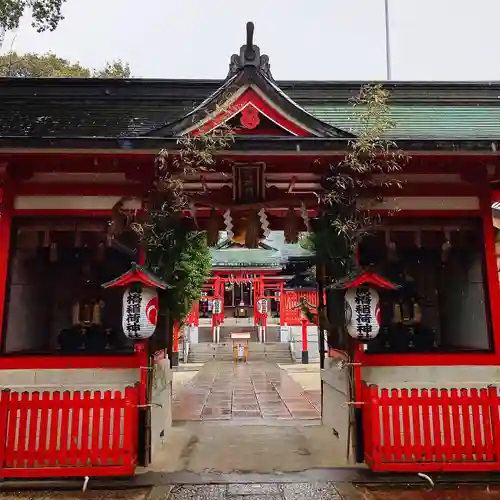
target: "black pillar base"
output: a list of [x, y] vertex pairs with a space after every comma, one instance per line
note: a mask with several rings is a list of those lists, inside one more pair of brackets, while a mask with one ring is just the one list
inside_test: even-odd
[[309, 360], [308, 351], [302, 351], [302, 364], [308, 364], [309, 362]]
[[175, 367], [179, 366], [179, 353], [177, 352], [173, 352], [171, 356], [171, 367]]

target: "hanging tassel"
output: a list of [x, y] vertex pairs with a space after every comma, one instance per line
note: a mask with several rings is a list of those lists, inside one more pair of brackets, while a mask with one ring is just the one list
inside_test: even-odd
[[101, 325], [101, 309], [102, 305], [99, 300], [99, 302], [97, 302], [93, 305], [92, 316], [92, 324], [99, 325]]
[[45, 231], [44, 233], [44, 237], [43, 246], [46, 248], [50, 246], [51, 242], [50, 235], [50, 231]]
[[113, 240], [114, 238], [112, 233], [110, 232], [112, 231], [108, 231], [106, 234], [106, 245], [108, 248], [112, 246]]
[[197, 218], [197, 212], [196, 207], [192, 201], [188, 203], [190, 214], [194, 222], [196, 228], [199, 229], [199, 226]]
[[304, 203], [301, 203], [301, 216], [304, 222], [305, 228], [307, 232], [311, 232], [309, 216], [308, 215], [306, 207]]
[[72, 324], [75, 325], [79, 324], [80, 320], [80, 302], [78, 301], [76, 302], [75, 302], [72, 308]]
[[230, 210], [226, 210], [223, 217], [224, 221], [225, 229], [227, 233], [228, 240], [232, 240], [234, 236], [233, 229], [233, 223], [232, 219], [231, 212]]
[[97, 256], [96, 254], [97, 260], [98, 262], [102, 262], [105, 260], [105, 256], [106, 248], [104, 242], [100, 242], [98, 245], [97, 250]]
[[393, 309], [393, 322], [397, 324], [401, 323], [403, 318], [402, 317], [402, 308], [400, 303], [398, 302], [394, 304]]
[[261, 237], [261, 223], [257, 212], [253, 211], [248, 215], [245, 237], [245, 246], [248, 248], [257, 248]]
[[398, 253], [396, 245], [391, 239], [390, 231], [386, 231], [385, 234], [385, 241], [387, 249], [387, 257], [389, 261], [394, 262], [398, 260]]
[[75, 234], [75, 246], [76, 248], [80, 248], [82, 245], [82, 235], [81, 231], [76, 231]]
[[290, 207], [288, 210], [285, 222], [284, 234], [286, 243], [298, 243], [299, 232], [297, 228], [297, 217], [294, 209]]
[[269, 221], [267, 217], [267, 215], [264, 208], [262, 208], [258, 213], [261, 225], [261, 228], [263, 232], [264, 239], [268, 237], [270, 233]]
[[451, 235], [449, 231], [445, 231], [445, 241], [442, 246], [442, 250], [441, 255], [442, 262], [446, 262], [447, 261], [452, 248], [451, 239]]
[[208, 222], [207, 233], [207, 242], [208, 246], [212, 247], [218, 244], [219, 238], [220, 222], [220, 218], [215, 209], [212, 207], [210, 214]]
[[49, 260], [52, 264], [53, 263], [57, 261], [57, 246], [54, 242], [50, 244], [49, 251]]

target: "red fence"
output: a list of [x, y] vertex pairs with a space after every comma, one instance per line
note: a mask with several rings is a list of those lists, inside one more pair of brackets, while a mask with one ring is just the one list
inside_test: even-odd
[[47, 392], [19, 393], [6, 390], [0, 393], [0, 435], [4, 437], [0, 452], [0, 477], [13, 478], [92, 476], [132, 475], [135, 471], [137, 452], [137, 435], [138, 389], [134, 387], [123, 391], [89, 392]]
[[496, 387], [485, 389], [415, 389], [409, 390], [403, 389], [381, 390], [376, 386], [364, 387], [363, 425], [365, 453], [365, 462], [375, 471], [411, 472], [428, 471], [483, 471], [498, 470], [500, 466], [500, 399]]

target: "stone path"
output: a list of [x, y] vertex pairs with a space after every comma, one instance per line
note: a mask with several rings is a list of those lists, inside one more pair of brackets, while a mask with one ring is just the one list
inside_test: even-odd
[[320, 418], [320, 391], [314, 390], [305, 391], [283, 370], [273, 363], [260, 363], [236, 364], [229, 362], [210, 362], [205, 364], [195, 377], [181, 388], [173, 397], [173, 419], [179, 421], [198, 421], [202, 420], [219, 421], [249, 419], [294, 420], [316, 420]]
[[342, 500], [340, 494], [332, 483], [311, 484], [307, 483], [296, 483], [294, 484], [240, 484], [220, 485], [198, 486], [179, 486], [174, 488], [169, 498], [171, 500]]
[[165, 435], [164, 443], [147, 470], [151, 472], [171, 473], [185, 471], [201, 474], [255, 473], [260, 474], [297, 472], [315, 469], [324, 469], [350, 466], [346, 461], [346, 451], [330, 428], [321, 425], [317, 422], [292, 420], [288, 421], [278, 420], [271, 422], [261, 419], [259, 424], [236, 421], [208, 422], [183, 422], [172, 427]]
[[346, 467], [346, 451], [330, 428], [321, 425], [320, 410], [320, 392], [312, 385], [305, 389], [274, 363], [255, 362], [236, 364], [229, 362], [214, 361], [206, 363], [194, 377], [173, 394], [173, 415], [174, 425], [165, 434], [163, 445], [148, 468], [149, 472], [173, 473], [182, 471], [201, 474], [255, 473], [266, 474], [304, 471], [310, 469], [327, 469], [333, 467]]

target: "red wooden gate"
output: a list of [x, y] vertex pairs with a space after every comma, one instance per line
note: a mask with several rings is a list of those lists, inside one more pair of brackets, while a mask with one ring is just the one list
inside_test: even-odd
[[365, 455], [365, 462], [375, 471], [411, 472], [434, 471], [483, 471], [498, 470], [500, 466], [500, 399], [496, 387], [485, 389], [403, 389], [381, 390], [376, 386], [364, 387], [363, 424]]
[[89, 392], [25, 392], [21, 393], [5, 390], [0, 393], [0, 435], [4, 437], [0, 452], [0, 477], [11, 478], [24, 478], [94, 476], [132, 475], [135, 471], [137, 452], [137, 437], [138, 389], [134, 386], [123, 391]]

